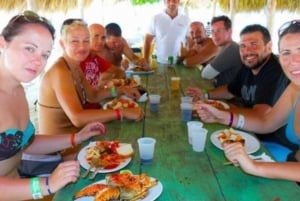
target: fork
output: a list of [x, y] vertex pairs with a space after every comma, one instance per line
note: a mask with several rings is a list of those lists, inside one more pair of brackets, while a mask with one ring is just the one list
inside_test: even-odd
[[93, 167], [91, 164], [90, 166], [81, 176], [82, 178], [86, 178]]
[[94, 172], [90, 175], [89, 179], [93, 180], [96, 176], [98, 172], [98, 170], [102, 167], [95, 167], [95, 168]]

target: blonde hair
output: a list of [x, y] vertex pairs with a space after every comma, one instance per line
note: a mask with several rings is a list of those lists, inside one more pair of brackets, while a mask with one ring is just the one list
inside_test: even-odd
[[60, 32], [61, 36], [61, 38], [65, 40], [68, 32], [69, 32], [70, 29], [77, 27], [85, 27], [88, 31], [88, 26], [86, 22], [84, 20], [80, 19], [74, 19], [70, 18], [72, 19], [68, 19], [63, 22]]

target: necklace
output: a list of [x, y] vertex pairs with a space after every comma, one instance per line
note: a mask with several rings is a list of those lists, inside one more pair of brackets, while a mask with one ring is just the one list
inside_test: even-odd
[[63, 57], [63, 60], [65, 64], [69, 70], [72, 76], [75, 87], [79, 97], [83, 105], [86, 104], [87, 100], [86, 102], [86, 92], [84, 88], [82, 83], [82, 79], [79, 72], [74, 73], [69, 65], [65, 59]]

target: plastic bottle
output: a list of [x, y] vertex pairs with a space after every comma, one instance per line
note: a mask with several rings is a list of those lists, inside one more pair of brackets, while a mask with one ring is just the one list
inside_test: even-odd
[[151, 67], [154, 69], [156, 69], [158, 65], [157, 62], [157, 56], [154, 54], [153, 53], [151, 60]]

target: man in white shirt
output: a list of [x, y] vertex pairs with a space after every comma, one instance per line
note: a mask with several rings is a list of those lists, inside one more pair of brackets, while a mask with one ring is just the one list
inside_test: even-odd
[[150, 56], [150, 48], [154, 38], [155, 38], [155, 52], [157, 56], [157, 61], [164, 64], [168, 63], [168, 57], [171, 56], [175, 59], [177, 58], [180, 47], [181, 42], [185, 41], [185, 39], [188, 33], [188, 28], [190, 21], [188, 17], [184, 15], [179, 13], [178, 7], [179, 7], [180, 0], [164, 0], [166, 8], [163, 12], [156, 15], [152, 18], [149, 28], [148, 32], [145, 37], [144, 46], [144, 57], [148, 62], [151, 55]]

